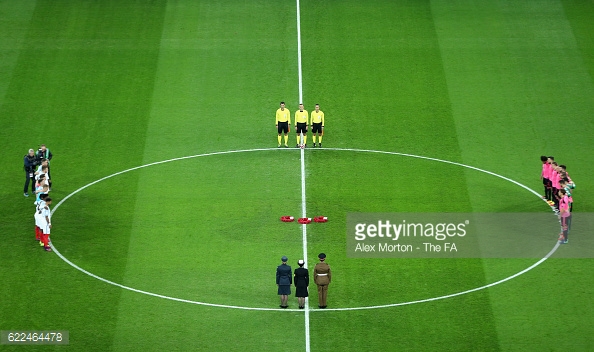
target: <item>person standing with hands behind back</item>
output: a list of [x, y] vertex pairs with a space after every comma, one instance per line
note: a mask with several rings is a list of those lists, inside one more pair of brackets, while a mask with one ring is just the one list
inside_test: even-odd
[[304, 309], [305, 303], [305, 298], [308, 297], [308, 288], [309, 282], [308, 269], [304, 268], [305, 261], [301, 259], [298, 262], [299, 268], [295, 269], [294, 274], [294, 284], [296, 288], [296, 296], [298, 299], [299, 309]]
[[324, 113], [320, 109], [319, 103], [315, 105], [315, 110], [311, 112], [310, 120], [310, 124], [312, 127], [312, 131], [313, 147], [316, 148], [316, 135], [317, 133], [320, 149], [322, 146], [322, 140], [324, 129]]
[[299, 104], [299, 109], [295, 113], [295, 118], [296, 140], [297, 142], [296, 147], [300, 147], [301, 137], [302, 135], [303, 137], [302, 143], [305, 148], [307, 144], [308, 115], [307, 109], [306, 111], [303, 104]]
[[287, 263], [288, 259], [285, 255], [281, 257], [282, 264], [277, 267], [276, 274], [276, 283], [278, 287], [278, 295], [280, 295], [280, 308], [287, 308], [288, 295], [290, 295], [290, 289], [292, 282], [292, 271], [291, 267]]
[[29, 197], [28, 190], [29, 183], [31, 183], [31, 189], [33, 194], [35, 190], [35, 167], [38, 165], [36, 155], [35, 157], [35, 152], [33, 149], [29, 149], [29, 153], [24, 156], [24, 168], [26, 175], [26, 180], [24, 186], [24, 196]]
[[328, 286], [331, 281], [331, 272], [330, 267], [325, 261], [326, 256], [324, 253], [320, 253], [318, 256], [320, 263], [316, 264], [314, 271], [314, 281], [318, 287], [319, 308], [323, 309], [327, 307], [327, 296]]
[[288, 148], [288, 134], [290, 131], [290, 111], [285, 108], [285, 102], [280, 102], [280, 108], [276, 112], [276, 119], [275, 121], [277, 129], [278, 135], [278, 147], [281, 148], [281, 136], [284, 132], [284, 146]]

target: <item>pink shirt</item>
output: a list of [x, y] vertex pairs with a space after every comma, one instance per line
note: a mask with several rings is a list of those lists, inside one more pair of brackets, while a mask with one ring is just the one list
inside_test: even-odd
[[562, 217], [568, 217], [570, 216], [569, 209], [569, 199], [567, 195], [564, 196], [564, 197], [560, 199], [559, 205], [559, 209]]
[[544, 164], [543, 173], [543, 177], [550, 180], [551, 178], [551, 174], [553, 170], [552, 169], [552, 165], [548, 163], [546, 163]]

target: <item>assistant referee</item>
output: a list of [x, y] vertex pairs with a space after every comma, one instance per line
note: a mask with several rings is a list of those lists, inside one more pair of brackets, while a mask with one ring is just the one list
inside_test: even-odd
[[285, 102], [280, 102], [280, 108], [276, 112], [276, 125], [278, 132], [278, 147], [281, 148], [281, 134], [284, 133], [284, 146], [288, 148], [288, 138], [289, 126], [291, 122], [290, 119], [290, 111], [285, 108]]
[[324, 125], [324, 113], [320, 109], [319, 104], [315, 104], [315, 111], [312, 111], [310, 120], [310, 124], [312, 128], [313, 147], [316, 148], [316, 132], [318, 137], [319, 147], [322, 147], [322, 141]]
[[300, 139], [300, 134], [303, 134], [303, 143], [305, 148], [307, 141], [307, 136], [308, 116], [308, 112], [304, 108], [304, 104], [299, 104], [299, 110], [295, 114], [296, 139], [297, 143], [297, 147], [299, 147]]

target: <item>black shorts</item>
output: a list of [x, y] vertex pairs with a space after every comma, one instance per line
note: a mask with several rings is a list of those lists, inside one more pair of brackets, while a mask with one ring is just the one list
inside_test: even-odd
[[552, 182], [548, 179], [547, 178], [543, 178], [543, 185], [546, 187], [550, 188], [552, 186]]
[[287, 120], [286, 122], [278, 122], [278, 128], [277, 126], [278, 132], [278, 134], [285, 133], [285, 134], [288, 133], [288, 129], [289, 129]]
[[313, 123], [312, 126], [312, 133], [322, 133], [322, 123]]
[[307, 133], [307, 124], [305, 123], [297, 123], [296, 126], [296, 132], [297, 134], [304, 133], [304, 134]]

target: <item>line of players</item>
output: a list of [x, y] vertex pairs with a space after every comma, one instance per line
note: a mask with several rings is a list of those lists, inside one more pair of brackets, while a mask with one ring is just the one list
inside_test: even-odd
[[[301, 147], [300, 138], [303, 134], [303, 147], [306, 147], [307, 143], [307, 138], [308, 126], [312, 126], [313, 147], [316, 147], [316, 136], [319, 147], [322, 147], [322, 140], [324, 132], [324, 114], [320, 109], [319, 103], [315, 105], [315, 109], [308, 117], [308, 111], [304, 109], [304, 105], [299, 103], [299, 108], [295, 113], [294, 122], [295, 120], [296, 140], [297, 142], [296, 147]], [[288, 147], [288, 134], [290, 131], [291, 117], [290, 112], [285, 106], [285, 102], [280, 102], [280, 107], [276, 112], [276, 125], [278, 133], [278, 147], [281, 147], [282, 134], [284, 133], [284, 148]]]
[[24, 169], [26, 176], [24, 187], [24, 196], [27, 197], [29, 196], [28, 191], [28, 187], [31, 182], [31, 190], [34, 194], [35, 186], [35, 176], [36, 170], [39, 171], [39, 167], [44, 159], [46, 161], [44, 165], [47, 169], [47, 174], [50, 175], [49, 166], [50, 161], [53, 156], [50, 150], [43, 143], [39, 148], [37, 152], [34, 151], [34, 149], [29, 149], [29, 153], [24, 156]]
[[35, 224], [35, 239], [39, 242], [40, 246], [44, 247], [45, 251], [51, 251], [49, 235], [50, 236], [52, 226], [51, 221], [51, 212], [50, 205], [52, 204], [52, 200], [49, 196], [51, 183], [47, 159], [42, 159], [41, 163], [35, 173], [35, 191], [36, 199], [34, 203], [36, 209], [34, 214]]
[[544, 188], [545, 195], [543, 197], [554, 210], [558, 216], [561, 223], [561, 227], [562, 231], [559, 235], [559, 243], [568, 244], [568, 233], [571, 228], [571, 222], [572, 218], [571, 214], [573, 209], [573, 202], [572, 191], [576, 186], [567, 172], [565, 165], [560, 165], [555, 161], [553, 156], [541, 156], [542, 167], [541, 176]]

